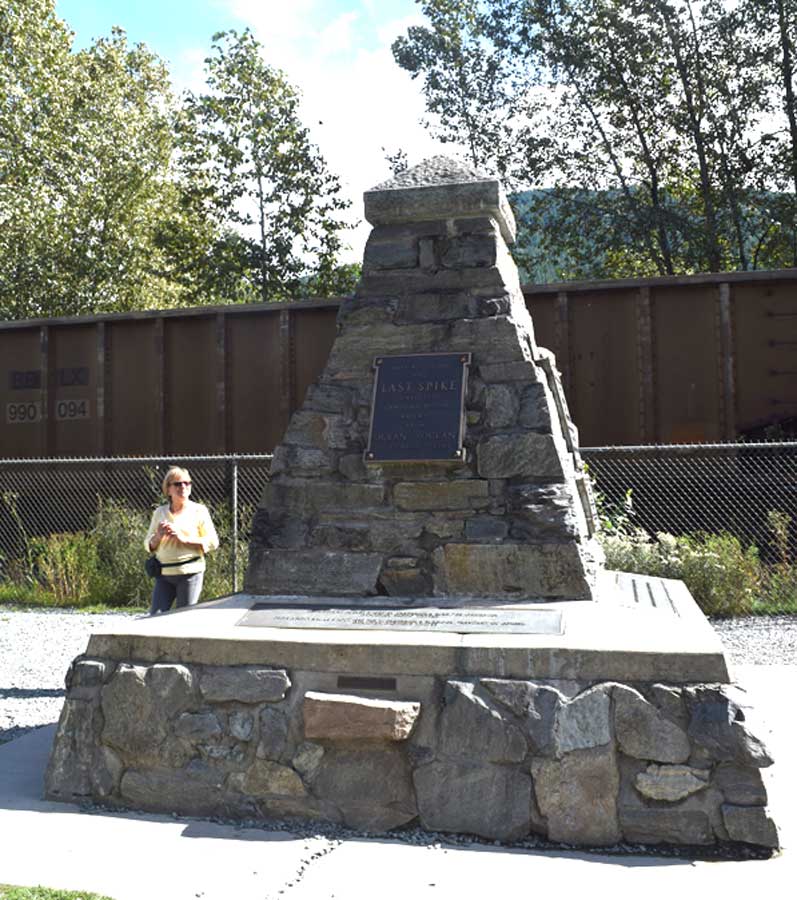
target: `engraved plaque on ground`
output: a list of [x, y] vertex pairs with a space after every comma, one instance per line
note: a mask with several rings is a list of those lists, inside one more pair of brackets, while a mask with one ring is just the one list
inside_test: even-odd
[[338, 629], [404, 631], [425, 631], [459, 633], [490, 633], [555, 635], [562, 634], [562, 615], [560, 611], [550, 610], [463, 608], [353, 608], [306, 606], [299, 609], [259, 603], [253, 605], [237, 624], [242, 626], [302, 629]]
[[365, 462], [456, 461], [463, 459], [463, 422], [464, 394], [470, 357], [468, 352], [376, 357], [374, 361], [375, 376], [368, 447], [364, 453]]

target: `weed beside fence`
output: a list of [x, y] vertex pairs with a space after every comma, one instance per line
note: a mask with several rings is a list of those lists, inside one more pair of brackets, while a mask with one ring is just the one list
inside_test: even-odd
[[724, 616], [752, 614], [797, 613], [797, 441], [760, 444], [694, 445], [594, 448], [581, 451], [593, 481], [602, 526], [599, 539], [606, 554], [607, 568], [683, 580], [706, 615]]

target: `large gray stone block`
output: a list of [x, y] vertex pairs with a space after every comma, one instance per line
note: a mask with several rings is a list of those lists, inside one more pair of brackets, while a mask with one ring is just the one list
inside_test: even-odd
[[280, 760], [287, 748], [289, 725], [287, 717], [282, 710], [269, 707], [265, 707], [260, 710], [259, 717], [260, 721], [259, 740], [256, 751], [256, 756], [261, 759]]
[[182, 713], [174, 723], [175, 734], [179, 737], [194, 741], [200, 741], [221, 737], [223, 729], [216, 715], [211, 711], [200, 713]]
[[266, 702], [277, 702], [285, 697], [291, 683], [286, 671], [282, 669], [274, 669], [252, 666], [221, 666], [217, 667], [206, 667], [201, 674], [199, 685], [201, 694], [205, 701], [211, 703], [221, 703], [233, 701], [252, 704]]
[[623, 686], [617, 686], [614, 690], [614, 723], [620, 749], [629, 756], [665, 763], [684, 763], [690, 758], [690, 744], [686, 733], [677, 725], [663, 716], [659, 710], [633, 689]]
[[290, 767], [268, 760], [256, 758], [247, 768], [244, 772], [233, 773], [229, 776], [228, 783], [229, 788], [254, 798], [259, 799], [274, 795], [279, 796], [302, 797], [307, 793], [301, 778], [298, 773]]
[[517, 420], [520, 404], [519, 392], [514, 386], [507, 384], [488, 384], [485, 393], [486, 419], [487, 425], [492, 428], [501, 429], [513, 426]]
[[764, 808], [759, 807], [738, 806], [726, 803], [722, 808], [723, 819], [731, 840], [742, 842], [774, 849], [779, 846], [779, 839], [776, 827]]
[[92, 774], [97, 764], [97, 731], [101, 720], [97, 714], [98, 710], [97, 704], [90, 701], [66, 698], [62, 709], [53, 746], [45, 774], [45, 794], [48, 798], [70, 800], [90, 797], [92, 793]]
[[482, 698], [475, 694], [473, 685], [467, 682], [449, 681], [446, 685], [444, 696], [444, 707], [440, 720], [441, 724], [438, 755], [442, 757], [493, 762], [521, 762], [528, 754], [528, 747], [522, 732], [513, 724], [503, 718], [497, 710], [489, 707]]
[[745, 806], [764, 806], [767, 802], [767, 792], [759, 769], [737, 765], [732, 763], [723, 763], [716, 767], [713, 778], [713, 783], [722, 793], [726, 801], [730, 804]]
[[401, 751], [390, 745], [377, 749], [327, 749], [320, 762], [313, 783], [313, 793], [322, 800], [329, 802], [339, 809], [344, 823], [350, 827], [365, 831], [380, 832], [405, 824], [413, 819], [417, 814], [409, 763]]
[[307, 447], [321, 450], [338, 449], [347, 449], [349, 442], [350, 421], [345, 415], [327, 414], [310, 411], [300, 410], [293, 415], [283, 438], [283, 443], [301, 445]]
[[702, 811], [658, 808], [650, 809], [621, 807], [619, 817], [623, 836], [626, 840], [637, 843], [652, 844], [664, 843], [669, 844], [704, 845], [713, 843], [714, 839], [708, 815]]
[[553, 436], [531, 432], [524, 432], [516, 434], [496, 435], [479, 443], [476, 449], [479, 475], [484, 478], [535, 478], [552, 481], [563, 480], [566, 474], [562, 462], [560, 451]]
[[466, 268], [478, 268], [495, 266], [498, 260], [497, 234], [471, 234], [438, 239], [438, 255], [440, 264], [444, 267], [457, 269]]
[[531, 825], [531, 778], [516, 767], [463, 762], [433, 762], [419, 767], [413, 772], [421, 825], [428, 830], [473, 834], [489, 839], [508, 841], [521, 839], [529, 833]]
[[122, 663], [102, 690], [102, 710], [104, 721], [102, 742], [115, 748], [124, 756], [132, 760], [159, 759], [163, 745], [170, 732], [170, 723], [179, 713], [187, 711], [195, 702], [192, 675], [186, 667], [179, 665], [157, 665], [146, 667]]
[[495, 679], [482, 679], [481, 684], [500, 702], [521, 719], [521, 725], [531, 742], [531, 748], [534, 754], [545, 756], [553, 754], [555, 747], [554, 727], [558, 710], [567, 700], [562, 693], [554, 688], [546, 685], [539, 685], [532, 682]]
[[579, 533], [579, 527], [574, 505], [575, 501], [569, 484], [522, 484], [509, 486], [508, 492], [508, 505], [512, 515], [511, 526], [513, 536], [520, 536], [535, 542], [563, 542], [567, 540], [577, 540]]
[[572, 751], [559, 760], [533, 759], [531, 768], [536, 799], [540, 811], [547, 821], [549, 838], [553, 840], [598, 846], [616, 843], [620, 837], [617, 808], [619, 777], [614, 747], [610, 746]]
[[477, 315], [480, 307], [479, 301], [468, 292], [422, 292], [401, 297], [398, 302], [395, 320], [397, 325], [426, 322], [444, 322]]
[[646, 771], [639, 773], [635, 779], [636, 789], [645, 797], [652, 800], [674, 802], [685, 798], [699, 791], [703, 790], [708, 786], [710, 772], [706, 770], [682, 765], [654, 765], [647, 766]]
[[688, 734], [693, 743], [712, 759], [720, 761], [731, 761], [744, 765], [762, 768], [772, 764], [772, 759], [762, 741], [748, 731], [744, 723], [744, 713], [723, 687], [702, 686], [695, 688], [688, 688], [685, 692], [690, 715]]
[[265, 594], [356, 596], [374, 594], [383, 556], [377, 553], [357, 553], [319, 549], [285, 550], [280, 549], [262, 550], [252, 558], [247, 575], [247, 589]]
[[413, 268], [418, 265], [418, 239], [413, 236], [402, 236], [388, 237], [373, 233], [366, 244], [363, 263], [364, 267], [378, 269], [400, 269]]
[[513, 544], [494, 545], [457, 543], [451, 542], [433, 552], [433, 558], [436, 574], [436, 592], [477, 596], [500, 596], [509, 594], [529, 598], [559, 597], [584, 600], [592, 595], [577, 544], [545, 544], [541, 545]]
[[346, 482], [334, 482], [317, 479], [281, 478], [265, 486], [262, 504], [272, 513], [283, 510], [296, 514], [316, 514], [323, 511], [338, 512], [342, 509], [355, 509], [360, 510], [383, 506], [384, 502], [384, 487], [380, 484], [365, 484]]
[[554, 723], [554, 745], [556, 755], [560, 757], [572, 751], [604, 746], [610, 744], [612, 739], [611, 728], [611, 688], [607, 685], [599, 685], [582, 693], [571, 700], [558, 706]]
[[496, 221], [506, 243], [514, 243], [516, 229], [513, 215], [500, 181], [492, 176], [486, 175], [443, 156], [438, 156], [427, 160], [366, 192], [364, 198], [366, 219], [373, 225], [387, 225], [428, 219], [473, 218], [482, 221], [487, 214]]
[[168, 812], [177, 811], [184, 815], [218, 815], [222, 805], [223, 790], [226, 773], [212, 766], [195, 759], [182, 769], [159, 768], [147, 769], [128, 769], [121, 778], [120, 791], [122, 799], [137, 809]]
[[393, 489], [393, 498], [399, 509], [414, 511], [423, 510], [463, 510], [482, 509], [489, 505], [489, 483], [482, 479], [462, 479], [464, 480], [438, 481], [398, 482]]

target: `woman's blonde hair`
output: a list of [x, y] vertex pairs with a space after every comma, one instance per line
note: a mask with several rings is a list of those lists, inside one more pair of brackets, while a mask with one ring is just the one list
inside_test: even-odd
[[174, 466], [167, 471], [162, 482], [162, 492], [165, 497], [168, 497], [168, 487], [173, 480], [190, 481], [191, 477], [188, 470], [180, 467]]

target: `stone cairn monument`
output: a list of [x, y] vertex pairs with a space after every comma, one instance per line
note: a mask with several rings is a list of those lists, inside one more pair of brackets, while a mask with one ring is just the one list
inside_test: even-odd
[[538, 346], [507, 245], [514, 240], [514, 221], [499, 181], [436, 157], [365, 194], [366, 217], [373, 225], [357, 294], [340, 306], [339, 331], [325, 370], [289, 423], [255, 519], [245, 592], [94, 635], [67, 675], [67, 694], [46, 777], [46, 793], [52, 799], [243, 819], [285, 817], [324, 820], [371, 832], [409, 825], [506, 841], [538, 837], [598, 847], [618, 843], [748, 846], [766, 852], [779, 845], [760, 771], [772, 761], [753, 731], [743, 692], [731, 683], [720, 642], [682, 583], [604, 571], [594, 537], [595, 517], [554, 360]]
[[593, 595], [598, 554], [591, 536], [594, 526], [576, 440], [552, 356], [536, 346], [532, 323], [507, 246], [515, 237], [515, 222], [499, 182], [475, 174], [438, 157], [365, 194], [365, 217], [375, 225], [365, 250], [362, 279], [354, 298], [342, 303], [338, 335], [324, 371], [291, 421], [274, 455], [271, 480], [257, 514], [247, 588], [256, 593], [415, 596], [472, 596], [521, 599], [586, 599]]

